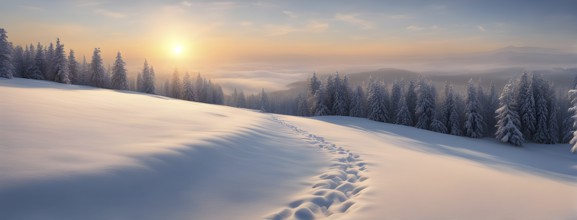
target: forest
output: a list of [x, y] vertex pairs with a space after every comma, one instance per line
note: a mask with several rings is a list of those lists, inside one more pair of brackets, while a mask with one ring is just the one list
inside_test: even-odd
[[[178, 99], [215, 104], [223, 104], [235, 107], [256, 109], [264, 112], [288, 114], [307, 117], [333, 115], [366, 118], [370, 120], [409, 126], [441, 133], [474, 138], [493, 137], [502, 142], [521, 147], [526, 142], [550, 144], [575, 142], [574, 136], [575, 126], [574, 119], [577, 108], [577, 93], [574, 89], [563, 93], [555, 92], [555, 85], [538, 73], [520, 73], [517, 77], [510, 79], [503, 88], [498, 88], [492, 83], [487, 87], [472, 79], [467, 83], [465, 91], [457, 91], [451, 82], [446, 82], [443, 88], [437, 88], [425, 75], [421, 75], [418, 80], [398, 80], [387, 82], [373, 80], [357, 85], [350, 85], [348, 75], [330, 74], [319, 76], [315, 73], [307, 80], [307, 89], [293, 98], [287, 98], [278, 92], [271, 96], [264, 89], [258, 94], [245, 95], [243, 91], [234, 90], [232, 94], [225, 95], [220, 85], [202, 77], [200, 73], [195, 76], [185, 72], [183, 78], [176, 69], [170, 79], [162, 83], [156, 82], [154, 67], [145, 60], [141, 71], [136, 75], [136, 79], [128, 79], [126, 65], [119, 51], [113, 63], [105, 68], [100, 49], [96, 47], [89, 62], [85, 57], [79, 62], [73, 50], [66, 51], [59, 39], [47, 46], [41, 44], [13, 45], [8, 41], [7, 32], [0, 28], [0, 77], [9, 78], [16, 77], [119, 90], [129, 90], [145, 93], [162, 95]], [[570, 88], [576, 88], [574, 81]]]

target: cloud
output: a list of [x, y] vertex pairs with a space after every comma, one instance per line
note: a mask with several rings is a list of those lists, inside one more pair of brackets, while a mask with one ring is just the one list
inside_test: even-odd
[[359, 18], [358, 15], [354, 14], [337, 14], [335, 17], [336, 20], [344, 22], [355, 25], [361, 28], [362, 29], [370, 29], [374, 28], [374, 26], [372, 22]]
[[419, 31], [433, 31], [441, 29], [436, 25], [434, 25], [426, 27], [426, 26], [411, 25], [404, 28], [407, 30], [416, 32]]
[[236, 2], [226, 1], [228, 2], [215, 2], [211, 3], [212, 8], [215, 9], [229, 9], [233, 8], [237, 6]]
[[477, 25], [477, 29], [482, 32], [486, 32], [486, 30], [483, 26], [479, 25]]
[[117, 19], [126, 17], [126, 14], [102, 9], [96, 9], [95, 8], [94, 13], [111, 18]]
[[282, 13], [291, 18], [295, 18], [299, 16], [295, 13], [291, 11], [285, 10], [286, 11], [282, 11]]
[[30, 11], [44, 11], [45, 9], [40, 7], [28, 5], [22, 5], [19, 7]]
[[395, 15], [391, 15], [387, 16], [387, 18], [395, 20], [399, 20], [408, 19], [412, 18], [412, 16], [403, 14], [399, 14]]
[[298, 32], [307, 33], [318, 33], [327, 31], [329, 28], [329, 24], [324, 22], [316, 21], [309, 21], [306, 25], [298, 27], [299, 26], [289, 25], [266, 25], [265, 28], [269, 36], [279, 36], [286, 35], [292, 33]]
[[311, 21], [307, 24], [306, 29], [306, 31], [311, 32], [318, 33], [327, 31], [329, 28], [329, 24], [324, 22], [316, 21]]
[[188, 1], [182, 1], [181, 3], [183, 6], [190, 7], [192, 6], [192, 3]]

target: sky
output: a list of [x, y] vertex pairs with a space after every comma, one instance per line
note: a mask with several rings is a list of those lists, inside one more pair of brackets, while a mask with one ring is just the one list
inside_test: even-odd
[[117, 51], [121, 51], [127, 63], [129, 71], [136, 73], [146, 58], [161, 73], [171, 73], [176, 67], [181, 72], [200, 72], [210, 78], [218, 78], [225, 84], [238, 85], [252, 82], [257, 87], [275, 88], [279, 82], [309, 75], [316, 71], [357, 71], [386, 67], [386, 62], [493, 50], [508, 46], [524, 46], [554, 48], [577, 53], [577, 0], [530, 1], [458, 0], [423, 1], [409, 0], [401, 1], [383, 0], [351, 1], [336, 0], [246, 1], [208, 1], [200, 0], [170, 1], [126, 1], [26, 0], [0, 0], [0, 26], [8, 31], [9, 40], [16, 45], [55, 42], [59, 37], [67, 49], [74, 49], [80, 58], [83, 54], [89, 59], [94, 48], [101, 48], [106, 63], [111, 63]]

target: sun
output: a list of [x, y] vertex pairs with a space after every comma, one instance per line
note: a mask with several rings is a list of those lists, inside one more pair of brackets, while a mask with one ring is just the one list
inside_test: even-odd
[[177, 44], [173, 46], [172, 51], [175, 56], [179, 56], [183, 53], [183, 49], [182, 45], [178, 44]]

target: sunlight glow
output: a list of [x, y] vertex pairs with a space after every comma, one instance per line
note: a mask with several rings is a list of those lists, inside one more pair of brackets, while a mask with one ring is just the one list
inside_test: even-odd
[[173, 47], [172, 51], [175, 56], [179, 56], [183, 53], [183, 49], [182, 45], [178, 44], [177, 44]]

